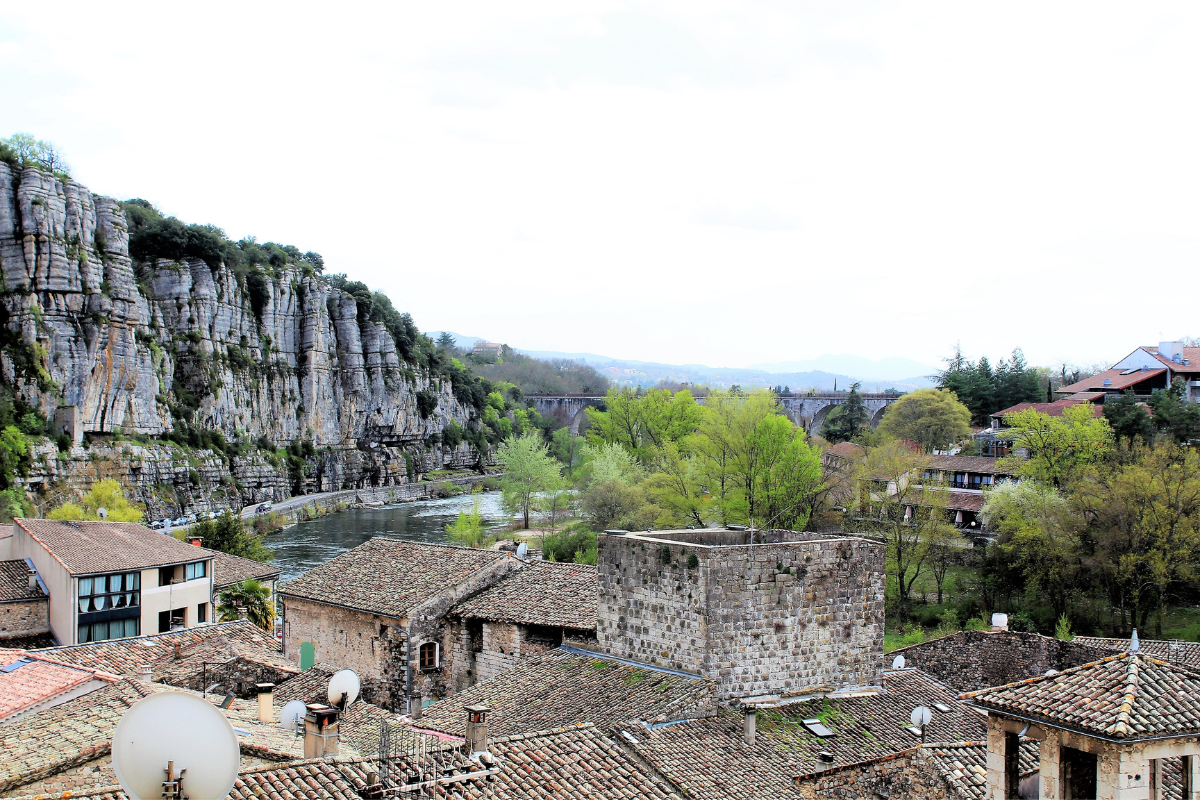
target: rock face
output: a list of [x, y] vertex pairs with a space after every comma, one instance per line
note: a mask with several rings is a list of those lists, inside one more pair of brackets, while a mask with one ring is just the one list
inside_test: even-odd
[[[430, 442], [452, 418], [465, 428], [475, 411], [454, 398], [451, 385], [402, 360], [384, 325], [359, 318], [355, 298], [292, 266], [279, 269], [256, 313], [247, 291], [230, 270], [190, 259], [179, 262], [160, 260], [136, 271], [129, 255], [129, 236], [124, 211], [114, 199], [92, 195], [84, 186], [33, 168], [17, 170], [0, 161], [0, 336], [0, 379], [53, 420], [59, 407], [76, 407], [83, 433], [155, 436], [170, 432], [179, 420], [189, 416], [196, 428], [219, 431], [229, 440], [267, 440], [278, 445], [311, 441], [315, 450], [308, 473], [292, 490], [316, 491], [395, 483], [413, 476], [409, 462], [432, 469], [447, 466], [474, 466], [479, 458], [467, 447], [445, 448]], [[436, 408], [424, 418], [418, 411], [417, 392], [437, 398]]]

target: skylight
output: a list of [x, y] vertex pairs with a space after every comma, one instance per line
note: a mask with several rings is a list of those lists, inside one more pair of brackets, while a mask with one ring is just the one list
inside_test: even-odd
[[836, 733], [818, 718], [810, 718], [802, 720], [802, 724], [815, 735], [822, 738], [828, 738], [834, 736]]

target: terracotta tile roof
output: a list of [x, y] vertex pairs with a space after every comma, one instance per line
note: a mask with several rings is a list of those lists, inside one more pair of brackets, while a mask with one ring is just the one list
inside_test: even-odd
[[1190, 363], [1187, 364], [1177, 363], [1160, 353], [1157, 346], [1147, 346], [1140, 348], [1153, 356], [1156, 360], [1177, 372], [1195, 372], [1200, 371], [1200, 347], [1182, 347], [1182, 359]]
[[492, 551], [412, 542], [376, 537], [281, 586], [278, 592], [283, 596], [312, 600], [389, 616], [404, 617], [409, 611], [445, 590], [465, 582], [481, 569], [508, 558], [508, 554]]
[[928, 457], [928, 469], [958, 472], [970, 472], [984, 474], [1009, 474], [1009, 470], [999, 468], [1000, 459], [983, 456], [941, 455], [932, 455]]
[[[1078, 405], [1081, 402], [1070, 397], [1050, 403], [1021, 403], [993, 413], [992, 417], [1002, 418], [1008, 415], [1031, 408], [1039, 412], [1052, 417], [1061, 417], [1065, 409]], [[1099, 417], [1103, 415], [1103, 409], [1101, 405], [1092, 404], [1093, 417]]]
[[[1139, 644], [1140, 652], [1170, 663], [1183, 666], [1200, 673], [1200, 642], [1140, 639]], [[1127, 651], [1130, 645], [1130, 639], [1076, 636], [1071, 641], [1106, 650]]]
[[[725, 708], [713, 717], [648, 730], [643, 726], [622, 728], [635, 739], [634, 750], [694, 798], [728, 798], [798, 796], [793, 779], [914, 750], [920, 745], [920, 738], [905, 729], [914, 706], [944, 704], [952, 709], [948, 714], [934, 710], [926, 737], [938, 739], [979, 739], [987, 733], [983, 718], [958, 702], [951, 691], [919, 671], [910, 669], [884, 673], [884, 692], [861, 697], [819, 699], [758, 711], [756, 744], [749, 746], [744, 743], [741, 712]], [[832, 737], [820, 738], [802, 725], [802, 719], [820, 718], [835, 732]], [[821, 750], [832, 754], [833, 761], [823, 761], [818, 754]]]
[[81, 521], [71, 522], [40, 519], [15, 519], [15, 523], [26, 531], [72, 574], [81, 575], [127, 571], [204, 560], [210, 551], [200, 549], [164, 534], [134, 523]]
[[[141, 665], [152, 665], [155, 679], [171, 676], [179, 677], [181, 669], [192, 673], [200, 671], [202, 661], [228, 660], [239, 656], [255, 662], [296, 672], [298, 668], [283, 656], [278, 643], [272, 636], [244, 619], [167, 633], [132, 638], [50, 648], [35, 652], [58, 661], [81, 666], [90, 666], [118, 675], [137, 676]], [[180, 644], [181, 660], [175, 661], [175, 644]], [[230, 654], [223, 660], [217, 656], [222, 652]]]
[[212, 572], [214, 589], [218, 590], [248, 579], [263, 581], [279, 578], [281, 571], [275, 564], [260, 562], [205, 548], [200, 548], [213, 555]]
[[958, 510], [980, 512], [986, 499], [983, 494], [963, 491], [957, 491], [951, 490], [946, 493], [946, 508], [950, 510]]
[[581, 630], [595, 630], [598, 605], [598, 579], [596, 566], [548, 562], [534, 562], [479, 594], [455, 607], [451, 612], [454, 616], [532, 625], [560, 626]]
[[[146, 685], [129, 679], [122, 679], [109, 686], [32, 715], [0, 725], [0, 751], [5, 755], [0, 761], [0, 792], [10, 793], [18, 787], [62, 772], [106, 755], [110, 752], [112, 734], [119, 719], [131, 705], [156, 690]], [[114, 781], [107, 777], [101, 784], [110, 784]]]
[[1200, 674], [1139, 653], [1119, 653], [1096, 662], [1049, 675], [960, 695], [980, 708], [1079, 730], [1091, 735], [1126, 741], [1134, 741], [1151, 737], [1200, 735]]
[[277, 706], [282, 706], [292, 700], [301, 700], [307, 703], [311, 702], [328, 703], [327, 690], [329, 679], [339, 668], [323, 664], [314, 664], [311, 668], [296, 675], [277, 685], [273, 694], [273, 703]]
[[41, 633], [0, 639], [0, 645], [5, 647], [28, 650], [41, 649], [57, 646], [57, 642], [51, 632], [47, 631]]
[[866, 449], [860, 445], [850, 442], [841, 442], [828, 447], [823, 451], [823, 455], [827, 455], [833, 457], [848, 460], [856, 460], [862, 458], [866, 453]]
[[81, 687], [95, 680], [113, 681], [115, 678], [93, 670], [54, 662], [20, 650], [0, 650], [0, 668], [10, 668], [10, 670], [0, 670], [0, 722], [19, 712], [27, 712], [31, 709]]
[[1090, 391], [1112, 392], [1121, 391], [1153, 378], [1167, 374], [1167, 369], [1153, 369], [1132, 371], [1117, 369], [1109, 369], [1067, 386], [1060, 387], [1055, 393], [1062, 394], [1073, 394]]
[[465, 731], [463, 706], [482, 703], [492, 708], [491, 729], [495, 735], [513, 734], [579, 723], [593, 723], [605, 730], [628, 720], [666, 721], [709, 711], [715, 707], [712, 682], [561, 649], [529, 657], [499, 676], [477, 684], [427, 708], [417, 726], [462, 737]]
[[0, 603], [46, 598], [47, 596], [37, 584], [33, 590], [28, 589], [28, 566], [23, 559], [8, 561], [0, 561]]
[[[921, 748], [958, 800], [986, 800], [987, 778], [987, 745], [985, 740], [950, 743], [928, 743]], [[1026, 739], [1021, 741], [1019, 751], [1020, 773], [1024, 775], [1039, 770], [1040, 758], [1039, 747], [1036, 741]]]

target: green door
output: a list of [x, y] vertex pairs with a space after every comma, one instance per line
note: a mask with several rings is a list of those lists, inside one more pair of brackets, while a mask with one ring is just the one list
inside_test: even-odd
[[315, 664], [315, 645], [310, 641], [306, 641], [300, 644], [300, 667], [302, 671], [307, 671]]

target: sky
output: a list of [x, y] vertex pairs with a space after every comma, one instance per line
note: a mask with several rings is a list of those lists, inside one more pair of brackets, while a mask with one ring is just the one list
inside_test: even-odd
[[939, 363], [959, 341], [966, 356], [998, 358], [1020, 345], [1034, 364], [1114, 362], [1137, 346], [1197, 333], [1194, 279], [1200, 260], [1200, 47], [1200, 3], [655, 2], [381, 3], [58, 3], [45, 1], [0, 6], [0, 137], [22, 130], [57, 144], [78, 180], [100, 195], [144, 198], [181, 219], [320, 252], [328, 267], [386, 292], [424, 330], [452, 330], [530, 349], [595, 352], [621, 358], [734, 367], [842, 353]]

